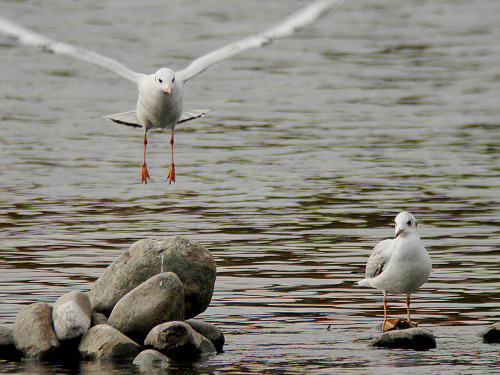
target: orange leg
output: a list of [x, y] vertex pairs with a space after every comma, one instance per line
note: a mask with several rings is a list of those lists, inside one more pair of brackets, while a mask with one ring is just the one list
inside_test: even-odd
[[388, 320], [387, 317], [387, 295], [385, 291], [383, 300], [384, 306], [384, 322], [382, 325], [382, 331], [383, 333], [395, 327], [398, 321], [398, 319], [392, 320]]
[[147, 144], [146, 131], [144, 134], [144, 154], [142, 167], [141, 178], [141, 182], [144, 182], [146, 185], [147, 183], [147, 179], [150, 178], [146, 164], [146, 148]]
[[170, 139], [171, 149], [171, 163], [167, 177], [168, 181], [169, 179], [169, 184], [173, 182], [175, 183], [175, 175], [174, 156], [174, 150], [173, 152], [174, 144], [174, 134], [172, 131], [171, 141]]
[[407, 297], [406, 301], [407, 305], [407, 317], [408, 315], [406, 322], [411, 323], [410, 314], [410, 294], [408, 294]]

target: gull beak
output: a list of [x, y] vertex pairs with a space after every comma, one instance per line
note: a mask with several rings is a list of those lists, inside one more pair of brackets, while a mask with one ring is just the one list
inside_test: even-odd
[[172, 88], [168, 86], [167, 87], [164, 91], [166, 93], [170, 95], [171, 97], [172, 95]]
[[396, 227], [396, 233], [395, 237], [397, 238], [400, 234], [404, 232], [404, 229], [400, 229], [399, 227]]

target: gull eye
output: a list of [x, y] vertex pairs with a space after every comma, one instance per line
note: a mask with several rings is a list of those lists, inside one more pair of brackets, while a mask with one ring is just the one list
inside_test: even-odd
[[172, 78], [172, 83], [176, 82], [175, 81], [175, 77]]
[[411, 226], [412, 222], [410, 219], [407, 223], [408, 226]]
[[162, 79], [158, 79], [158, 80], [160, 84], [164, 82], [163, 81]]

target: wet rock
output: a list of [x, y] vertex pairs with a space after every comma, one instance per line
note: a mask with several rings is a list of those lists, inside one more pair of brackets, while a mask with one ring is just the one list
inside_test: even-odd
[[173, 272], [167, 272], [155, 276], [146, 281], [120, 299], [114, 308], [109, 318], [108, 323], [135, 341], [142, 343], [152, 328], [162, 323], [175, 320], [184, 320], [184, 288], [178, 277]]
[[485, 342], [492, 343], [500, 343], [500, 322], [493, 324], [487, 328], [484, 332], [481, 333], [481, 336]]
[[0, 360], [14, 361], [18, 361], [22, 358], [22, 354], [15, 346], [12, 329], [5, 327], [0, 327]]
[[211, 300], [216, 276], [216, 267], [212, 256], [209, 251], [197, 244], [189, 241], [181, 236], [173, 236], [158, 240], [144, 239], [136, 242], [126, 251], [119, 256], [105, 271], [102, 276], [98, 279], [89, 293], [91, 304], [94, 311], [109, 315], [119, 299], [145, 281], [157, 274], [165, 272], [174, 272], [179, 278], [185, 287], [185, 318], [191, 318], [206, 310]]
[[436, 347], [436, 342], [434, 337], [430, 331], [420, 328], [408, 328], [410, 329], [392, 330], [387, 332], [371, 340], [369, 345], [374, 347], [395, 348], [419, 350], [428, 350]]
[[224, 336], [222, 332], [219, 328], [212, 324], [196, 319], [190, 319], [185, 322], [188, 324], [198, 333], [212, 342], [218, 353], [222, 353], [225, 340]]
[[90, 302], [86, 294], [78, 291], [74, 291], [65, 294], [57, 299], [53, 307], [52, 316], [55, 332], [59, 341], [74, 339], [80, 337], [89, 329], [91, 321], [91, 309]]
[[132, 359], [141, 351], [141, 347], [139, 345], [111, 326], [105, 324], [101, 324], [89, 329], [84, 335], [78, 348], [82, 359], [91, 360], [101, 359], [110, 360], [115, 360]]
[[175, 360], [194, 360], [204, 355], [209, 354], [216, 353], [216, 349], [212, 342], [199, 334], [188, 324], [184, 322], [177, 321], [175, 322], [164, 323], [153, 328], [146, 338], [144, 343], [146, 347], [157, 350], [164, 354], [168, 357]]
[[95, 326], [99, 324], [108, 324], [108, 319], [104, 314], [98, 313], [92, 313], [91, 320], [91, 327]]
[[22, 352], [25, 357], [43, 361], [52, 359], [56, 357], [59, 350], [60, 344], [54, 331], [52, 321], [52, 307], [45, 303], [38, 302], [30, 305], [21, 310], [16, 317], [13, 328], [13, 336], [16, 348]]
[[169, 367], [170, 361], [168, 357], [161, 353], [152, 349], [148, 349], [143, 351], [134, 359], [133, 364], [137, 366], [141, 372], [145, 372], [149, 373], [153, 370], [158, 368], [165, 369]]

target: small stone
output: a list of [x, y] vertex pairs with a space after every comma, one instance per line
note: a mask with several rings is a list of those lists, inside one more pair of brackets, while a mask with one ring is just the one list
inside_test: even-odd
[[485, 331], [480, 334], [485, 342], [492, 343], [500, 343], [500, 322], [497, 322], [488, 327]]
[[99, 324], [108, 324], [108, 319], [104, 314], [100, 313], [92, 313], [91, 320], [91, 327], [95, 326]]
[[129, 338], [111, 326], [105, 324], [101, 324], [89, 329], [84, 335], [78, 348], [82, 359], [89, 360], [103, 359], [106, 360], [115, 360], [132, 359], [141, 351], [141, 347]]
[[109, 318], [108, 323], [133, 340], [142, 343], [151, 329], [159, 324], [170, 321], [184, 319], [184, 288], [178, 277], [172, 271], [154, 276], [131, 291], [118, 301], [113, 310]]
[[24, 308], [17, 314], [13, 328], [13, 336], [16, 348], [22, 352], [25, 357], [41, 361], [50, 360], [56, 357], [59, 350], [60, 344], [54, 331], [52, 321], [52, 307], [45, 303], [38, 302], [30, 305]]
[[159, 273], [168, 272], [174, 272], [182, 282], [185, 290], [185, 316], [188, 320], [206, 310], [212, 298], [216, 274], [216, 267], [211, 253], [203, 247], [180, 236], [170, 236], [160, 240], [143, 239], [133, 244], [130, 249], [121, 254], [105, 271], [101, 277], [97, 280], [89, 293], [89, 297], [94, 312], [98, 312], [109, 315], [117, 302], [126, 294], [145, 281]]
[[137, 366], [141, 372], [148, 372], [148, 373], [152, 370], [156, 368], [166, 369], [170, 366], [170, 361], [168, 357], [161, 353], [152, 349], [148, 349], [143, 351], [134, 359], [133, 364]]
[[204, 355], [216, 353], [216, 349], [212, 342], [199, 334], [188, 324], [184, 322], [177, 321], [175, 322], [164, 323], [153, 328], [146, 338], [144, 343], [146, 347], [157, 350], [164, 354], [168, 357], [175, 360], [194, 360]]
[[218, 353], [222, 353], [225, 340], [224, 336], [222, 332], [219, 328], [212, 324], [196, 319], [190, 319], [185, 322], [188, 324], [198, 333], [212, 342], [216, 349]]
[[378, 337], [371, 340], [369, 345], [374, 347], [395, 348], [419, 350], [419, 351], [432, 349], [436, 347], [436, 342], [434, 337], [430, 331], [420, 328], [408, 328], [410, 329], [392, 330], [382, 334]]
[[0, 360], [15, 361], [19, 361], [22, 357], [22, 353], [16, 349], [14, 341], [12, 329], [5, 327], [0, 327]]
[[57, 299], [52, 312], [52, 316], [55, 332], [59, 340], [70, 340], [80, 337], [89, 329], [91, 321], [91, 308], [88, 296], [84, 293], [78, 291], [74, 291], [65, 294]]

